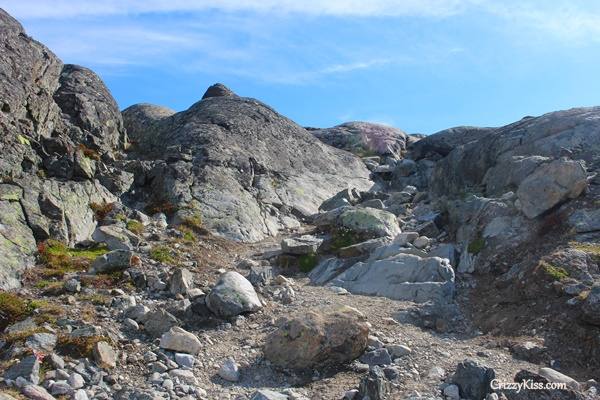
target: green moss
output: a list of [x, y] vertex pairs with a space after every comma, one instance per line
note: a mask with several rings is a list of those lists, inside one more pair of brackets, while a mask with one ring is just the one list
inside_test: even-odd
[[555, 266], [549, 263], [541, 261], [540, 266], [542, 267], [546, 274], [550, 276], [553, 280], [558, 281], [562, 280], [568, 277], [569, 277], [569, 273], [563, 268]]
[[173, 262], [173, 257], [171, 253], [171, 251], [169, 247], [162, 245], [161, 245], [153, 247], [150, 251], [150, 257], [156, 261], [167, 263]]
[[31, 144], [28, 138], [24, 137], [24, 136], [19, 134], [18, 136], [17, 134], [17, 138], [20, 144], [24, 145], [31, 146]]
[[303, 255], [298, 258], [299, 268], [301, 271], [307, 273], [311, 271], [318, 263], [318, 258], [316, 254], [307, 254]]
[[196, 212], [192, 214], [187, 216], [182, 219], [181, 225], [188, 227], [192, 229], [201, 229], [202, 227], [202, 218], [200, 212]]
[[477, 254], [482, 251], [485, 245], [485, 241], [483, 238], [479, 237], [468, 244], [468, 252], [472, 254]]
[[185, 231], [183, 236], [184, 240], [190, 242], [196, 241], [196, 238], [193, 232], [189, 231]]
[[6, 333], [2, 335], [2, 339], [7, 342], [8, 345], [18, 345], [22, 346], [26, 340], [28, 338], [34, 334], [39, 333], [45, 333], [49, 331], [41, 327], [37, 327], [29, 329], [23, 331], [19, 331], [12, 333]]
[[122, 222], [126, 222], [127, 220], [127, 219], [126, 215], [125, 215], [121, 213], [120, 213], [115, 216], [115, 218], [116, 220]]
[[570, 242], [569, 244], [572, 248], [588, 253], [596, 263], [600, 262], [600, 244], [596, 243], [592, 243]]
[[95, 344], [101, 341], [110, 342], [110, 339], [102, 336], [95, 336], [73, 337], [69, 335], [59, 335], [57, 342], [57, 351], [62, 354], [77, 358], [91, 358], [93, 355], [93, 351]]
[[36, 307], [30, 300], [25, 299], [14, 293], [2, 291], [0, 294], [0, 331], [9, 325], [20, 320], [24, 319], [34, 311]]
[[62, 284], [56, 281], [46, 280], [43, 279], [36, 282], [35, 281], [34, 287], [38, 288], [39, 289], [44, 289], [50, 287], [51, 287], [57, 284]]
[[133, 233], [137, 235], [140, 235], [144, 230], [144, 225], [140, 222], [136, 220], [128, 220], [126, 224], [126, 228]]
[[360, 237], [355, 233], [351, 231], [347, 230], [339, 230], [334, 233], [332, 240], [330, 248], [334, 251], [336, 251], [342, 248], [350, 246], [361, 242]]
[[70, 272], [84, 271], [89, 267], [90, 263], [99, 256], [108, 252], [107, 246], [101, 245], [93, 248], [81, 249], [70, 248], [58, 241], [53, 240], [49, 240], [38, 245], [38, 251], [40, 256], [40, 260], [45, 264], [45, 268], [40, 271], [42, 278], [46, 279], [51, 278], [61, 278], [66, 274]]

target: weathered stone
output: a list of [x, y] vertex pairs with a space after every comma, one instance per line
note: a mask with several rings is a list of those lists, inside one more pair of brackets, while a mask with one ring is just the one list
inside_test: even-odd
[[25, 345], [30, 348], [37, 351], [51, 352], [54, 348], [56, 346], [57, 338], [56, 334], [46, 333], [36, 333], [27, 338]]
[[386, 236], [393, 237], [400, 233], [400, 229], [395, 215], [386, 211], [369, 208], [359, 208], [357, 209], [351, 209], [346, 211], [340, 215], [338, 223], [338, 228], [348, 230], [360, 235], [367, 237], [379, 237]]
[[299, 237], [283, 239], [281, 243], [282, 251], [287, 254], [299, 255], [310, 254], [314, 254], [322, 243], [323, 240], [310, 235], [304, 235]]
[[223, 274], [206, 298], [206, 304], [211, 311], [218, 316], [223, 317], [232, 317], [247, 312], [253, 312], [263, 307], [251, 283], [238, 273], [234, 271], [230, 271]]
[[22, 360], [8, 368], [4, 373], [4, 380], [15, 380], [19, 377], [21, 377], [35, 385], [39, 383], [40, 379], [39, 375], [40, 369], [40, 363], [36, 356], [32, 355], [24, 358]]
[[194, 355], [199, 353], [201, 349], [201, 343], [195, 335], [179, 327], [172, 327], [170, 330], [162, 335], [160, 341], [160, 347], [165, 349], [183, 353], [194, 354]]
[[311, 271], [308, 276], [311, 282], [312, 283], [318, 285], [324, 285], [356, 263], [352, 260], [346, 260], [332, 257], [323, 260], [314, 268]]
[[90, 272], [95, 274], [102, 273], [108, 273], [125, 270], [131, 265], [132, 252], [128, 250], [114, 250], [103, 255], [97, 257], [93, 262], [90, 268]]
[[56, 398], [46, 391], [43, 387], [35, 385], [25, 385], [21, 390], [22, 394], [28, 398], [34, 400], [56, 400]]
[[89, 147], [97, 149], [100, 154], [109, 153], [116, 149], [124, 149], [127, 139], [126, 131], [123, 125], [121, 114], [117, 104], [102, 81], [92, 70], [76, 65], [65, 65], [60, 76], [60, 86], [54, 95], [54, 99], [64, 113], [69, 116], [70, 121], [80, 128], [73, 140], [84, 143]]
[[595, 325], [600, 325], [600, 285], [595, 285], [590, 291], [582, 305], [582, 311], [584, 320], [589, 323]]
[[134, 234], [127, 229], [121, 227], [116, 225], [99, 226], [93, 233], [92, 237], [96, 242], [105, 243], [110, 250], [133, 250], [139, 243], [140, 239]]
[[397, 358], [402, 357], [411, 353], [412, 351], [410, 348], [404, 345], [387, 345], [386, 348], [392, 358], [393, 359]]
[[95, 344], [93, 350], [94, 358], [96, 362], [101, 368], [110, 369], [116, 367], [117, 354], [113, 348], [106, 342], [100, 341]]
[[364, 353], [360, 358], [360, 362], [371, 365], [388, 365], [392, 363], [392, 360], [388, 351], [386, 348], [381, 348], [368, 352]]
[[322, 203], [319, 207], [319, 211], [330, 211], [341, 207], [348, 206], [356, 205], [360, 201], [361, 195], [359, 190], [355, 188], [346, 188], [337, 193], [333, 196]]
[[266, 389], [262, 389], [255, 392], [251, 395], [250, 400], [289, 400], [288, 396], [271, 390]]
[[591, 232], [600, 231], [600, 209], [591, 210], [584, 209], [580, 210], [577, 210], [569, 217], [568, 222], [570, 226], [572, 226], [577, 233], [586, 233]]
[[550, 382], [559, 383], [564, 383], [570, 388], [574, 390], [580, 390], [580, 384], [576, 380], [551, 368], [545, 367], [544, 368], [540, 368], [538, 374]]
[[240, 373], [239, 368], [237, 364], [234, 359], [228, 357], [223, 363], [219, 369], [218, 374], [221, 378], [231, 382], [235, 382], [239, 381], [240, 377]]
[[193, 283], [193, 277], [192, 273], [188, 270], [184, 268], [178, 268], [173, 274], [170, 279], [169, 288], [170, 292], [174, 295], [187, 293], [192, 287]]
[[153, 337], [160, 337], [164, 333], [168, 331], [173, 327], [178, 325], [179, 322], [175, 316], [165, 310], [161, 309], [157, 309], [146, 314], [143, 320], [144, 328], [149, 335]]
[[495, 376], [495, 371], [491, 368], [486, 367], [479, 364], [475, 361], [466, 359], [468, 360], [459, 363], [451, 381], [460, 388], [461, 397], [470, 400], [479, 400], [485, 398], [486, 394], [493, 392], [490, 385]]
[[391, 390], [391, 385], [386, 379], [383, 371], [380, 367], [376, 366], [369, 370], [369, 374], [361, 379], [359, 386], [358, 398], [363, 399], [367, 398], [370, 400], [385, 400], [390, 392]]
[[360, 356], [366, 347], [369, 329], [362, 314], [353, 308], [345, 307], [326, 314], [311, 311], [286, 318], [274, 332], [269, 335], [264, 347], [264, 353], [266, 358], [279, 367], [296, 369], [315, 368], [321, 368], [346, 363]]
[[446, 303], [452, 300], [454, 289], [454, 273], [447, 260], [438, 258], [422, 258], [408, 254], [400, 254], [384, 259], [357, 263], [331, 281], [332, 285], [343, 287], [352, 293], [387, 297], [392, 299], [424, 302], [432, 300]]
[[568, 199], [572, 199], [578, 197], [587, 186], [587, 175], [584, 165], [580, 162], [563, 159], [558, 159], [540, 166], [520, 184], [516, 193], [519, 200], [522, 212], [529, 218], [534, 218], [538, 216], [561, 202]]

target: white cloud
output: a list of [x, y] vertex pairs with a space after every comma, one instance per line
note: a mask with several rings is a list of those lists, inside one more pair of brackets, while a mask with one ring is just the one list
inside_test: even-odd
[[597, 2], [572, 0], [571, 1], [553, 0], [554, 1], [541, 3], [536, 1], [520, 2], [490, 2], [483, 3], [483, 10], [492, 14], [504, 20], [507, 28], [511, 29], [514, 34], [521, 35], [521, 40], [534, 39], [545, 41], [552, 39], [558, 39], [567, 44], [582, 44], [600, 41], [600, 6]]
[[194, 11], [219, 10], [228, 12], [243, 11], [286, 13], [297, 13], [311, 15], [350, 16], [433, 16], [440, 17], [452, 15], [460, 12], [466, 7], [479, 0], [319, 0], [204, 0], [200, 1], [190, 0], [82, 0], [75, 2], [71, 0], [55, 0], [51, 2], [44, 0], [7, 0], [3, 2], [3, 7], [19, 18], [64, 18], [82, 16], [117, 15], [125, 15], [145, 13], [187, 12]]

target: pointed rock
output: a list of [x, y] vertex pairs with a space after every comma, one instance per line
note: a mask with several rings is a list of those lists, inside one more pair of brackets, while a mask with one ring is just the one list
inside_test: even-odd
[[224, 85], [220, 83], [216, 83], [208, 88], [204, 94], [202, 99], [213, 97], [238, 97], [236, 94]]

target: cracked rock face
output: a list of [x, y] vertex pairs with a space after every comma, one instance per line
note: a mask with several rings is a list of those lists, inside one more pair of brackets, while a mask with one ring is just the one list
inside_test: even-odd
[[[138, 192], [143, 194], [135, 200], [150, 204], [170, 203], [179, 209], [196, 209], [200, 211], [205, 227], [225, 237], [243, 241], [256, 241], [275, 234], [281, 229], [298, 226], [298, 218], [316, 213], [323, 200], [351, 185], [366, 191], [371, 185], [368, 170], [358, 158], [348, 153], [325, 145], [304, 129], [257, 100], [229, 95], [207, 97], [183, 112], [172, 114], [159, 107], [146, 105], [133, 106], [123, 111], [125, 124], [137, 145], [132, 150], [152, 160], [144, 178], [138, 179]], [[147, 128], [142, 132], [139, 127]]]
[[[18, 288], [20, 271], [33, 264], [37, 241], [57, 239], [71, 245], [89, 238], [96, 225], [90, 202], [102, 203], [115, 201], [115, 197], [94, 178], [99, 166], [105, 170], [104, 161], [111, 162], [114, 152], [124, 148], [126, 136], [118, 107], [103, 83], [92, 71], [77, 66], [65, 65], [45, 46], [27, 36], [20, 24], [4, 11], [0, 9], [0, 130], [0, 238], [0, 256], [4, 261], [0, 270], [0, 289]], [[81, 149], [82, 145], [88, 150], [87, 156]]]

